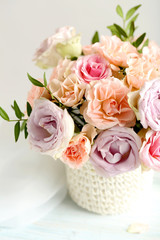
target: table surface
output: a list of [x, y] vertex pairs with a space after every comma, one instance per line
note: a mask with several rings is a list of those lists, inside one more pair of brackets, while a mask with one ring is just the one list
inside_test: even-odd
[[[142, 211], [116, 216], [102, 216], [88, 212], [81, 208], [76, 205], [71, 199], [68, 194], [62, 203], [55, 209], [42, 219], [27, 227], [19, 230], [0, 229], [0, 240], [91, 240], [128, 240], [132, 239], [137, 240], [160, 240], [160, 176], [156, 175], [154, 178], [152, 196], [152, 202], [151, 207], [145, 207], [144, 212], [140, 212]], [[139, 234], [131, 234], [126, 231], [129, 225], [135, 222], [146, 223], [150, 224], [148, 232]]]

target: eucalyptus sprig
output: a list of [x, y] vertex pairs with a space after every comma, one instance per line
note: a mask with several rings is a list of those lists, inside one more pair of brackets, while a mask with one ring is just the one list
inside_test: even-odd
[[[14, 131], [15, 142], [17, 142], [19, 138], [20, 134], [20, 132], [24, 131], [24, 135], [25, 139], [26, 139], [28, 135], [27, 126], [27, 118], [24, 118], [25, 115], [24, 114], [20, 109], [20, 108], [16, 101], [14, 99], [14, 103], [11, 106], [14, 111], [15, 115], [17, 119], [10, 119], [9, 115], [6, 112], [1, 106], [0, 109], [0, 116], [5, 120], [9, 122], [15, 122]], [[32, 108], [28, 101], [26, 107], [27, 111], [27, 115], [30, 116], [32, 109]]]
[[[146, 35], [146, 33], [144, 33], [134, 41], [134, 34], [137, 28], [138, 28], [135, 24], [136, 21], [139, 15], [139, 13], [137, 14], [135, 14], [137, 10], [141, 7], [141, 4], [138, 5], [128, 10], [126, 14], [124, 14], [124, 13], [121, 6], [119, 5], [117, 5], [116, 10], [117, 14], [121, 17], [122, 21], [122, 26], [119, 25], [114, 23], [113, 25], [106, 27], [111, 31], [112, 35], [116, 35], [118, 37], [123, 41], [130, 41], [132, 45], [138, 48], [144, 40]], [[138, 51], [141, 52], [142, 52], [143, 47], [148, 45], [148, 39], [147, 39], [140, 50]]]

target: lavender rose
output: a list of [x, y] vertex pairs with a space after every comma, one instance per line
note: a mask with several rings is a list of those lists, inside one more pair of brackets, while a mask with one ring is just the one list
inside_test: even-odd
[[34, 148], [38, 150], [42, 153], [47, 154], [55, 158], [56, 159], [60, 157], [63, 151], [68, 145], [74, 133], [74, 123], [71, 117], [68, 113], [66, 109], [64, 110], [61, 109], [56, 105], [52, 102], [46, 99], [39, 99], [35, 101], [35, 105], [29, 118], [27, 126], [29, 135], [29, 140], [31, 144]]
[[129, 171], [133, 170], [139, 166], [140, 165], [139, 156], [139, 150], [141, 145], [141, 141], [139, 136], [131, 129], [129, 128], [117, 126], [101, 132], [95, 141], [95, 142], [92, 148], [90, 156], [90, 160], [93, 165], [98, 173], [104, 177], [110, 177]]
[[139, 93], [140, 95], [139, 104], [138, 102], [141, 122], [144, 128], [148, 128], [148, 125], [152, 130], [156, 131], [160, 131], [160, 78], [156, 78], [156, 79], [146, 82], [142, 88]]

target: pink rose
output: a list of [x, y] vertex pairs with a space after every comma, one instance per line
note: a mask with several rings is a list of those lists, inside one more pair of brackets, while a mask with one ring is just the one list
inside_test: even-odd
[[[28, 93], [27, 100], [33, 108], [34, 102], [34, 100], [41, 98], [39, 97], [44, 97], [48, 99], [50, 99], [50, 95], [46, 89], [42, 87], [37, 87], [39, 86], [32, 85], [32, 87]], [[39, 80], [40, 82], [44, 82], [40, 79]]]
[[90, 159], [89, 159], [95, 168], [95, 169], [98, 173], [104, 177], [112, 177], [118, 174], [124, 173], [135, 169], [140, 165], [139, 158], [139, 151], [141, 144], [141, 142], [140, 137], [131, 129], [117, 126], [110, 129], [101, 132], [96, 139], [94, 145], [93, 145], [91, 150]]
[[62, 82], [56, 79], [52, 79], [52, 80], [49, 84], [49, 88], [53, 95], [54, 96], [63, 104], [66, 106], [71, 107], [75, 106], [81, 102], [85, 92], [86, 84], [84, 83], [79, 83], [79, 80], [75, 74], [71, 74]]
[[118, 124], [118, 125], [123, 126], [128, 126], [130, 127], [135, 125], [135, 121], [136, 121], [135, 115], [133, 111], [130, 107], [128, 103], [128, 99], [127, 94], [129, 90], [120, 80], [112, 77], [112, 78], [105, 79], [92, 83], [90, 88], [87, 90], [86, 95], [87, 102], [84, 102], [83, 107], [82, 105], [81, 111], [86, 121], [87, 122], [96, 127], [99, 129], [105, 129], [110, 128]]
[[61, 157], [61, 155], [63, 151], [69, 143], [74, 133], [74, 124], [73, 120], [66, 110], [67, 109], [63, 110], [57, 106], [57, 105], [50, 101], [44, 98], [45, 99], [39, 99], [35, 101], [35, 104], [27, 123], [27, 125], [29, 136], [29, 140], [32, 147], [38, 150], [42, 153], [47, 154], [55, 158], [55, 159]]
[[65, 60], [60, 60], [57, 66], [54, 68], [50, 78], [50, 82], [54, 79], [58, 79], [60, 81], [64, 81], [67, 76], [71, 74], [72, 72], [73, 74], [72, 68], [75, 62], [68, 59], [63, 59]]
[[139, 92], [140, 98], [138, 104], [141, 123], [145, 129], [149, 127], [155, 131], [160, 131], [160, 78], [158, 78], [151, 81], [145, 83], [141, 90]]
[[109, 61], [109, 63], [115, 65], [115, 66], [128, 67], [127, 60], [130, 56], [132, 56], [139, 55], [136, 48], [133, 46], [128, 42], [124, 42], [120, 40], [117, 36], [102, 36], [101, 39], [100, 43], [96, 43], [90, 46], [87, 46], [83, 48], [83, 52], [86, 54], [89, 54], [98, 53]]
[[111, 70], [108, 61], [105, 60], [105, 59], [98, 55], [88, 55], [90, 56], [85, 56], [81, 57], [78, 59], [74, 68], [74, 70], [76, 74], [81, 82], [88, 83], [94, 80], [98, 80], [106, 78], [109, 76], [111, 76]]
[[148, 167], [155, 170], [160, 171], [160, 132], [155, 132], [151, 130], [152, 131], [148, 131], [146, 135], [146, 141], [144, 141], [142, 147], [140, 151], [140, 158], [142, 162], [143, 163]]
[[63, 152], [62, 157], [62, 161], [67, 164], [72, 168], [78, 168], [82, 167], [83, 164], [88, 160], [91, 147], [89, 139], [82, 133], [78, 135], [74, 137], [73, 137], [65, 151]]
[[140, 57], [136, 56], [138, 57], [129, 58], [127, 62], [128, 64], [128, 68], [126, 69], [127, 79], [128, 84], [137, 89], [141, 88], [145, 82], [153, 79], [160, 75], [160, 73], [155, 63], [143, 57], [144, 56]]

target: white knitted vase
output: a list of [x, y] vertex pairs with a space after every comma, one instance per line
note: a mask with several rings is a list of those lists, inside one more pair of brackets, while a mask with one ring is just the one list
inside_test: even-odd
[[151, 171], [143, 173], [142, 174], [141, 167], [137, 168], [136, 170], [121, 174], [114, 177], [106, 178], [99, 176], [90, 162], [88, 161], [82, 168], [77, 170], [66, 167], [67, 181], [69, 191], [70, 195], [74, 202], [75, 202], [81, 207], [93, 212], [100, 214], [117, 214], [125, 212], [129, 210], [135, 203], [135, 201], [139, 199], [140, 195], [144, 189], [146, 184], [148, 188], [152, 181], [152, 175]]

